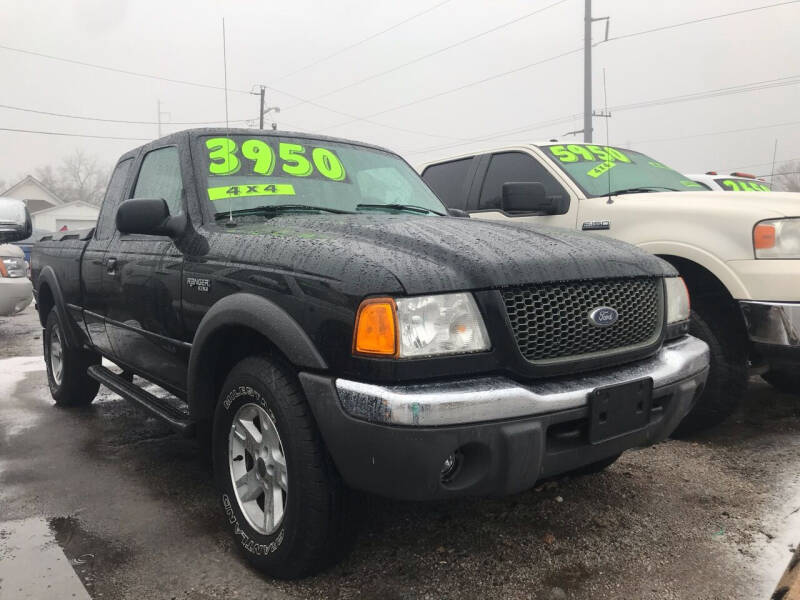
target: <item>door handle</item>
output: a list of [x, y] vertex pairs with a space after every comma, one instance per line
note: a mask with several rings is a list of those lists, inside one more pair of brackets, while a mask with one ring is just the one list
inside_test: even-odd
[[117, 259], [115, 258], [108, 258], [106, 262], [106, 273], [112, 276], [116, 275], [116, 271]]

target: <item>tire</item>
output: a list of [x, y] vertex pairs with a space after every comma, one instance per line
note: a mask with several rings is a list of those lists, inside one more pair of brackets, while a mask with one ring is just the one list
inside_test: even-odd
[[[312, 574], [326, 567], [349, 547], [355, 529], [348, 517], [349, 494], [330, 460], [302, 391], [292, 370], [281, 362], [266, 356], [247, 357], [232, 368], [223, 386], [214, 415], [212, 446], [214, 471], [227, 526], [237, 547], [252, 565], [265, 574], [282, 579], [292, 579]], [[271, 518], [267, 514], [269, 496], [273, 499], [273, 506], [283, 505], [283, 513], [271, 509]], [[234, 480], [244, 482], [238, 488]]]
[[710, 366], [708, 378], [703, 392], [692, 410], [681, 422], [673, 433], [673, 437], [684, 437], [720, 424], [732, 414], [739, 406], [746, 390], [748, 377], [747, 351], [746, 340], [740, 333], [740, 325], [733, 314], [719, 304], [703, 303], [691, 311], [690, 334], [706, 342], [710, 350]]
[[791, 372], [787, 369], [773, 369], [761, 375], [762, 379], [780, 391], [787, 394], [800, 395], [800, 375], [797, 371]]
[[87, 370], [90, 366], [100, 364], [102, 358], [92, 351], [72, 349], [67, 347], [64, 342], [64, 326], [54, 307], [48, 315], [43, 336], [43, 349], [46, 366], [48, 382], [52, 396], [58, 406], [87, 406], [94, 400], [99, 388], [99, 383], [87, 375]]

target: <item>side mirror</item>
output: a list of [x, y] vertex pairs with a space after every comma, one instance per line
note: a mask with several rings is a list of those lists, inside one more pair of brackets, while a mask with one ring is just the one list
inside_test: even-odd
[[453, 208], [448, 208], [447, 213], [449, 216], [461, 218], [470, 218], [470, 214], [464, 210]]
[[186, 224], [186, 215], [170, 216], [168, 205], [164, 199], [145, 199], [137, 198], [124, 201], [117, 210], [116, 219], [117, 229], [122, 233], [167, 236], [175, 238], [183, 234]]
[[568, 211], [569, 199], [562, 196], [547, 196], [543, 184], [536, 182], [505, 182], [502, 189], [502, 208], [505, 213], [534, 213], [546, 215], [564, 214]]
[[32, 235], [32, 223], [30, 214], [28, 209], [24, 202], [15, 199], [7, 198], [0, 198], [0, 243], [6, 243], [19, 241], [27, 238]]

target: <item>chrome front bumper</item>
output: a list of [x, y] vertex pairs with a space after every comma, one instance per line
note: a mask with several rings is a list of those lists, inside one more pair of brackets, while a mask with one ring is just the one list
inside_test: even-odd
[[768, 344], [781, 346], [800, 347], [800, 303], [744, 301], [740, 301], [740, 305], [747, 327], [749, 337], [751, 341], [761, 344]]
[[335, 385], [342, 407], [349, 415], [357, 419], [382, 424], [429, 427], [484, 422], [543, 414], [587, 405], [589, 393], [597, 388], [620, 384], [647, 377], [652, 378], [654, 390], [693, 377], [705, 380], [709, 363], [708, 346], [697, 338], [687, 336], [665, 344], [655, 356], [632, 364], [570, 377], [563, 377], [522, 384], [505, 377], [483, 377], [454, 381], [406, 385], [383, 386], [337, 378]]

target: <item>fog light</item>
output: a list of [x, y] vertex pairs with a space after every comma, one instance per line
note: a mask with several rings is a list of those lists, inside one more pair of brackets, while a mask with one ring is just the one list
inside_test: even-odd
[[443, 463], [440, 473], [441, 481], [445, 483], [453, 479], [459, 468], [461, 463], [461, 454], [457, 452], [449, 454]]

